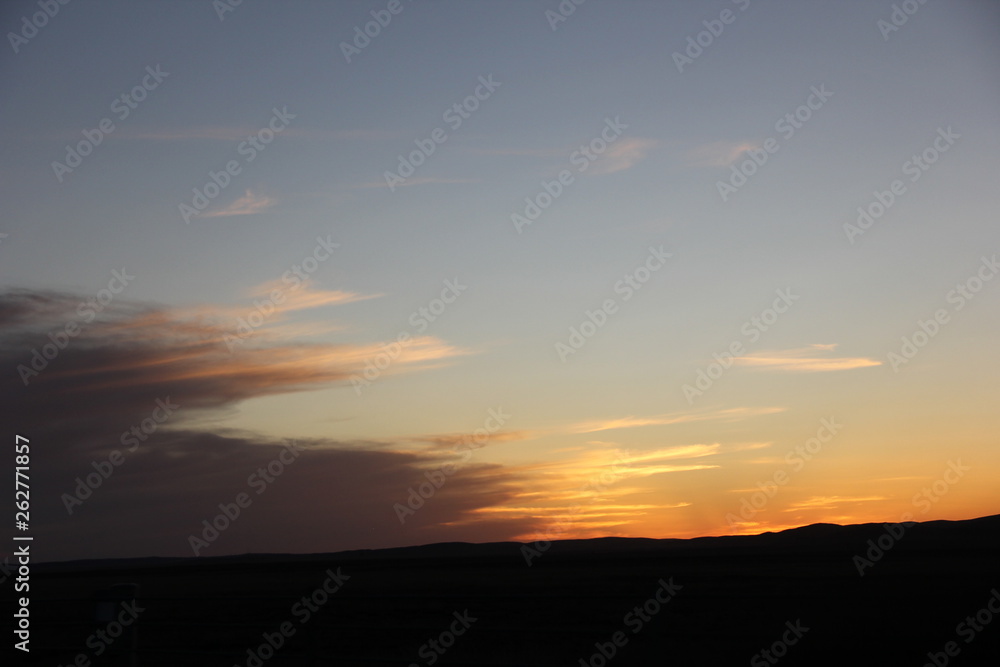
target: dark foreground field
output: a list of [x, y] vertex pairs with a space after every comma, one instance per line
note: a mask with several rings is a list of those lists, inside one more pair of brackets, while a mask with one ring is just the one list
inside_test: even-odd
[[[1000, 515], [971, 521], [910, 524], [897, 541], [880, 525], [844, 526], [817, 525], [776, 534], [684, 540], [606, 539], [556, 542], [527, 567], [520, 544], [443, 544], [401, 549], [301, 556], [280, 555], [62, 563], [37, 566], [32, 573], [32, 653], [18, 655], [16, 664], [65, 665], [133, 664], [142, 666], [259, 665], [748, 665], [998, 665], [1000, 645]], [[131, 624], [119, 638], [105, 642], [116, 621], [95, 623], [95, 592], [126, 582], [138, 584], [138, 597], [133, 608], [115, 606], [115, 618]], [[861, 577], [854, 556], [873, 558]], [[118, 653], [130, 646], [133, 627], [138, 654]]]

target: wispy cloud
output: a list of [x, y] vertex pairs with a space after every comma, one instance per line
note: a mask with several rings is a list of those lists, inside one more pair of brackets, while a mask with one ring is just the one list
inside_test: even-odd
[[[588, 171], [589, 174], [607, 174], [625, 170], [630, 168], [643, 159], [646, 155], [658, 142], [652, 139], [633, 137], [622, 138], [609, 145], [606, 151], [597, 158]], [[565, 159], [567, 155], [576, 150], [576, 146], [562, 146], [555, 148], [510, 148], [506, 147], [492, 148], [476, 148], [470, 151], [476, 154], [499, 156], [509, 156]]]
[[727, 447], [727, 451], [742, 451], [762, 449], [770, 447], [775, 443], [769, 441], [767, 442], [758, 442], [736, 443], [729, 444]]
[[155, 310], [143, 316], [119, 321], [110, 326], [115, 330], [123, 333], [127, 330], [137, 335], [151, 322], [161, 322], [170, 327], [185, 327], [190, 332], [204, 335], [207, 328], [226, 322], [239, 324], [240, 318], [246, 318], [253, 313], [260, 314], [259, 303], [266, 303], [267, 315], [254, 331], [254, 340], [262, 342], [285, 341], [326, 334], [345, 329], [345, 325], [325, 317], [318, 321], [292, 320], [289, 315], [297, 311], [342, 305], [385, 296], [381, 293], [365, 294], [340, 290], [316, 290], [311, 281], [306, 280], [291, 287], [279, 278], [257, 286], [246, 293], [247, 301], [242, 304], [203, 304], [166, 310]]
[[696, 147], [688, 151], [686, 155], [689, 162], [695, 166], [722, 167], [727, 167], [735, 163], [747, 151], [761, 148], [760, 143], [748, 142], [733, 142], [719, 141]]
[[[395, 184], [395, 187], [406, 187], [424, 185], [449, 184], [456, 184], [479, 183], [482, 179], [460, 178], [424, 177], [418, 178], [408, 178]], [[352, 189], [364, 189], [387, 188], [389, 187], [385, 180], [379, 181], [372, 181], [346, 186]]]
[[[613, 462], [609, 463], [611, 453], [606, 450], [584, 450], [577, 456], [568, 459], [537, 464], [533, 469], [549, 474], [553, 473], [582, 482], [609, 470], [613, 471], [613, 476], [620, 481], [632, 478], [646, 477], [654, 474], [716, 468], [720, 466], [708, 464], [680, 462], [686, 459], [692, 459], [714, 456], [720, 452], [720, 444], [698, 444], [674, 446], [642, 451], [628, 450], [618, 450]], [[576, 497], [580, 493], [574, 492], [566, 497]]]
[[718, 468], [718, 465], [698, 463], [677, 463], [678, 460], [708, 457], [719, 454], [720, 445], [716, 443], [711, 445], [702, 444], [675, 446], [637, 453], [632, 451], [624, 462], [615, 468], [615, 472], [621, 475], [625, 479], [636, 477], [646, 477], [657, 474]]
[[[226, 126], [201, 126], [155, 129], [134, 129], [124, 128], [115, 132], [115, 138], [135, 140], [160, 141], [240, 141], [257, 134], [261, 127], [248, 124]], [[383, 140], [393, 137], [392, 133], [380, 130], [362, 129], [336, 130], [296, 127], [287, 127], [281, 131], [281, 136], [317, 140]]]
[[[222, 395], [231, 403], [247, 398], [299, 391], [347, 381], [352, 373], [363, 372], [365, 361], [383, 351], [383, 342], [355, 344], [307, 344], [269, 331], [253, 344], [230, 348], [226, 341], [238, 333], [235, 312], [246, 317], [247, 309], [202, 309], [172, 310], [122, 302], [107, 308], [100, 319], [90, 323], [52, 365], [30, 383], [63, 394], [78, 394], [98, 398], [101, 388], [113, 386], [133, 390], [160, 387], [157, 396], [173, 393], [188, 395], [188, 405], [198, 405], [200, 396], [210, 396], [210, 407], [216, 407]], [[71, 321], [79, 298], [57, 293], [7, 293], [0, 295], [0, 348], [15, 351], [31, 348], [10, 346], [12, 340], [32, 340], [60, 322]], [[420, 366], [468, 353], [429, 336], [412, 339], [393, 364], [394, 371]], [[341, 291], [311, 292], [300, 287], [301, 297], [289, 290], [289, 303], [280, 305], [291, 310], [350, 302], [369, 297]], [[271, 319], [280, 320], [281, 312], [275, 311], [261, 329], [267, 329]]]
[[661, 415], [646, 417], [631, 416], [614, 419], [589, 421], [578, 423], [570, 427], [570, 433], [588, 433], [613, 429], [632, 428], [646, 426], [665, 425], [712, 420], [734, 421], [745, 418], [777, 413], [788, 409], [783, 407], [762, 407], [758, 408], [743, 407], [712, 411], [691, 413], [669, 413]]
[[834, 351], [836, 344], [814, 344], [806, 347], [787, 350], [757, 352], [734, 359], [737, 364], [757, 369], [791, 372], [825, 372], [847, 370], [882, 365], [881, 361], [863, 357], [836, 357], [826, 354]]
[[592, 174], [608, 174], [629, 169], [645, 157], [648, 151], [658, 143], [654, 140], [636, 137], [623, 138], [610, 145], [606, 151], [593, 165]]
[[522, 430], [500, 431], [489, 434], [486, 439], [477, 438], [475, 434], [463, 433], [455, 433], [433, 434], [414, 436], [410, 439], [417, 442], [430, 444], [432, 451], [451, 451], [459, 445], [470, 445], [475, 448], [505, 442], [521, 441], [533, 438], [536, 434], [532, 431]]
[[637, 453], [633, 452], [628, 458], [630, 464], [681, 458], [697, 458], [719, 454], [720, 444], [714, 443], [712, 444], [696, 444], [675, 446]]
[[276, 204], [277, 200], [273, 198], [261, 195], [255, 194], [251, 189], [247, 189], [244, 195], [223, 208], [212, 211], [207, 211], [200, 214], [200, 217], [210, 218], [215, 217], [225, 217], [243, 215], [252, 215], [262, 212]]
[[517, 156], [548, 157], [561, 157], [565, 156], [567, 152], [566, 148], [476, 148], [469, 151], [476, 154], [502, 156], [506, 155]]
[[[0, 366], [11, 371], [0, 375], [0, 401], [18, 417], [19, 428], [51, 446], [38, 453], [48, 472], [39, 483], [36, 525], [46, 538], [46, 559], [191, 554], [187, 538], [212, 507], [246, 489], [248, 472], [268, 465], [283, 450], [281, 441], [219, 426], [219, 420], [243, 401], [349, 384], [350, 374], [364, 372], [365, 360], [385, 350], [383, 344], [305, 344], [294, 339], [274, 337], [230, 350], [224, 340], [236, 324], [215, 308], [176, 310], [145, 303], [113, 301], [90, 323], [83, 323], [68, 345], [25, 385], [15, 368], [32, 363], [30, 349], [48, 341], [46, 333], [76, 320], [81, 295], [47, 291], [0, 290]], [[486, 522], [472, 511], [511, 500], [525, 483], [517, 469], [493, 464], [469, 464], [436, 493], [433, 503], [402, 527], [390, 507], [406, 500], [407, 489], [426, 480], [425, 471], [438, 468], [441, 457], [432, 451], [399, 451], [403, 441], [376, 446], [364, 441], [322, 439], [301, 443], [303, 463], [295, 463], [294, 482], [268, 498], [272, 512], [252, 512], [207, 552], [213, 555], [273, 550], [273, 535], [282, 535], [282, 548], [306, 553], [357, 548], [356, 536], [364, 533], [367, 546], [394, 546], [403, 538], [416, 544], [457, 538], [451, 527], [472, 516], [477, 522], [463, 524], [461, 540], [482, 541], [520, 534], [535, 527], [531, 518], [496, 518]], [[148, 419], [158, 400], [177, 407], [161, 427], [124, 454], [128, 460], [113, 480], [69, 516], [63, 502], [94, 461], [106, 460], [125, 430]], [[413, 339], [393, 363], [392, 370], [414, 370], [463, 352], [436, 339], [425, 337]], [[291, 309], [351, 301], [356, 294], [317, 291], [293, 303]], [[320, 532], [309, 528], [317, 522], [327, 527]]]
[[303, 282], [298, 289], [289, 289], [287, 284], [279, 279], [258, 285], [251, 293], [252, 296], [266, 296], [271, 294], [276, 290], [282, 290], [288, 293], [281, 304], [274, 304], [278, 312], [288, 312], [314, 308], [331, 305], [341, 305], [384, 296], [382, 293], [364, 294], [339, 290], [322, 290], [313, 288], [310, 282]]
[[531, 540], [552, 538], [539, 535], [537, 529], [546, 526], [563, 538], [582, 538], [622, 534], [634, 531], [634, 526], [649, 514], [689, 507], [691, 503], [681, 498], [670, 498], [665, 502], [650, 503], [655, 482], [647, 479], [655, 475], [709, 469], [719, 467], [706, 463], [682, 460], [714, 455], [719, 445], [699, 445], [677, 446], [642, 452], [612, 450], [608, 447], [589, 448], [576, 452], [574, 456], [519, 467], [518, 471], [528, 482], [509, 501], [481, 507], [474, 512], [484, 517], [500, 516], [526, 524], [534, 524], [535, 529], [522, 532], [515, 539]]
[[791, 503], [784, 511], [788, 512], [806, 509], [834, 509], [839, 505], [846, 503], [860, 503], [882, 501], [887, 499], [882, 496], [835, 496], [815, 496], [799, 501]]

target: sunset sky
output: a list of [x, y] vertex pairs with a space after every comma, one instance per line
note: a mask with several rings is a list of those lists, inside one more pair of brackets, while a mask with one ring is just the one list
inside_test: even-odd
[[[998, 392], [1000, 145], [1000, 6], [986, 1], [907, 3], [809, 1], [618, 2], [379, 0], [372, 2], [73, 2], [47, 17], [37, 1], [2, 5], [0, 197], [0, 387], [6, 433], [31, 438], [32, 532], [39, 559], [330, 551], [458, 541], [522, 541], [602, 536], [683, 537], [762, 532], [809, 524], [970, 518], [999, 512]], [[200, 550], [191, 539], [242, 492], [253, 502]]]

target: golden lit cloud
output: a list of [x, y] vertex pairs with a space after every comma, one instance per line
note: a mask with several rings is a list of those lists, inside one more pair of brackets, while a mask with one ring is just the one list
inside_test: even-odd
[[771, 442], [748, 442], [746, 443], [731, 443], [725, 448], [729, 451], [744, 451], [762, 449], [770, 447], [775, 443]]
[[655, 482], [648, 479], [654, 475], [711, 469], [719, 466], [689, 460], [717, 455], [722, 447], [718, 444], [688, 444], [641, 451], [616, 449], [613, 443], [595, 441], [591, 447], [564, 452], [571, 456], [519, 467], [519, 472], [525, 480], [525, 486], [506, 502], [478, 509], [476, 513], [484, 516], [500, 516], [523, 525], [533, 525], [532, 529], [519, 534], [514, 538], [532, 541], [538, 539], [565, 539], [628, 534], [640, 523], [660, 513], [689, 507], [692, 503], [682, 498], [670, 498], [663, 502], [650, 502], [650, 493], [655, 491]]
[[706, 457], [718, 454], [720, 448], [719, 444], [706, 445], [701, 444], [665, 448], [637, 453], [628, 453], [622, 462], [614, 466], [614, 472], [624, 480], [635, 477], [646, 477], [657, 474], [669, 473], [718, 468], [718, 465], [665, 463], [665, 461]]
[[789, 512], [805, 509], [834, 509], [839, 505], [845, 503], [859, 503], [881, 501], [888, 499], [883, 496], [835, 496], [814, 496], [803, 500], [790, 503], [788, 507], [782, 511]]
[[614, 429], [632, 428], [645, 426], [666, 425], [711, 420], [735, 421], [740, 419], [782, 412], [788, 409], [783, 407], [766, 407], [758, 408], [743, 407], [712, 411], [689, 413], [671, 413], [649, 417], [639, 417], [631, 416], [607, 420], [596, 420], [581, 422], [570, 427], [570, 433], [588, 433]]
[[258, 342], [276, 340], [290, 340], [342, 330], [344, 326], [327, 319], [322, 322], [289, 322], [289, 313], [329, 306], [343, 305], [383, 296], [383, 294], [362, 294], [340, 290], [316, 290], [309, 280], [291, 283], [278, 279], [258, 285], [247, 293], [251, 300], [242, 305], [200, 305], [163, 311], [153, 311], [109, 324], [114, 331], [131, 331], [137, 334], [142, 330], [151, 331], [147, 324], [168, 322], [172, 330], [184, 330], [204, 336], [209, 332], [217, 332], [221, 341], [235, 334], [252, 334], [241, 338], [243, 342]]
[[[273, 302], [274, 312], [262, 314], [255, 309], [197, 307], [173, 310], [118, 303], [77, 338], [77, 344], [39, 378], [38, 383], [59, 387], [63, 393], [85, 392], [96, 398], [103, 391], [160, 389], [158, 395], [186, 393], [194, 397], [202, 396], [220, 405], [254, 397], [292, 392], [320, 385], [344, 381], [364, 371], [366, 362], [385, 352], [385, 342], [339, 344], [303, 343], [281, 335], [281, 330], [273, 325], [288, 311], [347, 303], [370, 297], [342, 291], [314, 291], [304, 284], [298, 289], [286, 289], [287, 299], [280, 304]], [[410, 339], [399, 351], [382, 375], [433, 367], [452, 358], [471, 353], [433, 337], [423, 336]], [[30, 301], [22, 299], [17, 308], [30, 308], [37, 316], [36, 325], [48, 329], [47, 321], [65, 321], [77, 302], [70, 297], [59, 295], [41, 295]], [[251, 312], [259, 314], [259, 321], [248, 316]], [[241, 326], [240, 316], [252, 326]]]
[[362, 294], [338, 290], [321, 290], [313, 288], [311, 283], [307, 281], [291, 286], [279, 279], [258, 286], [251, 293], [256, 297], [271, 297], [277, 291], [280, 295], [277, 299], [273, 299], [276, 313], [281, 313], [334, 305], [341, 305], [383, 296], [381, 293], [371, 294]]
[[634, 463], [677, 458], [695, 458], [718, 454], [720, 447], [719, 443], [715, 443], [710, 445], [703, 444], [685, 445], [659, 449], [645, 452], [638, 454], [629, 454], [628, 459], [629, 463]]

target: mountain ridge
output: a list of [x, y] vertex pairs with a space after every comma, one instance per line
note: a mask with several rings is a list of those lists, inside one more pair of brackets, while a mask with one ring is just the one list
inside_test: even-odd
[[[416, 558], [522, 557], [522, 549], [528, 547], [546, 554], [588, 556], [727, 550], [742, 548], [799, 552], [830, 550], [855, 550], [886, 533], [886, 523], [834, 524], [821, 522], [793, 528], [750, 535], [703, 536], [692, 538], [657, 538], [612, 536], [580, 539], [552, 540], [546, 549], [538, 549], [543, 542], [520, 542], [512, 541], [477, 543], [456, 541], [373, 549], [361, 549], [303, 554], [287, 553], [250, 553], [215, 556], [142, 557], [41, 562], [35, 566], [41, 571], [120, 568], [141, 568], [161, 566], [254, 563], [278, 560], [307, 563], [319, 560], [336, 560], [340, 562]], [[940, 548], [942, 539], [948, 547], [1000, 547], [1000, 514], [968, 519], [901, 523], [905, 530], [897, 545], [901, 550]]]

